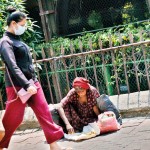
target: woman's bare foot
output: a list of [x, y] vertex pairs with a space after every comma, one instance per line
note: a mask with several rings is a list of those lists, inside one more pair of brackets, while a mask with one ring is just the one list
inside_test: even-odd
[[54, 142], [50, 144], [50, 150], [72, 150], [72, 148], [62, 148], [55, 142]]
[[55, 142], [54, 142], [50, 144], [50, 150], [62, 150], [62, 148]]

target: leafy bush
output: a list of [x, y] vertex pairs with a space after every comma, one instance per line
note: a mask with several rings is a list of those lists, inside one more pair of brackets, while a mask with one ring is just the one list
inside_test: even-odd
[[57, 37], [59, 38], [52, 38], [52, 40], [48, 43], [44, 43], [40, 45], [39, 44], [39, 48], [47, 48], [51, 47], [55, 53], [56, 56], [59, 56], [61, 53], [60, 48], [61, 50], [61, 46], [63, 46], [65, 53], [66, 54], [67, 54], [71, 53], [70, 48], [70, 46], [71, 42], [74, 48], [74, 52], [77, 53], [80, 51], [80, 44], [82, 41], [82, 45], [83, 51], [86, 51], [90, 49], [89, 42], [90, 39], [92, 42], [92, 49], [95, 50], [100, 48], [99, 43], [99, 39], [101, 39], [103, 44], [103, 48], [108, 48], [109, 46], [109, 35], [111, 35], [112, 41], [112, 46], [119, 46], [119, 33], [121, 36], [122, 40], [122, 44], [126, 44], [130, 43], [129, 33], [132, 33], [134, 36], [134, 42], [138, 42], [140, 40], [140, 36], [139, 34], [140, 30], [144, 30], [143, 36], [144, 40], [149, 40], [150, 38], [149, 34], [150, 28], [150, 22], [148, 21], [144, 21], [146, 22], [139, 22], [122, 26], [118, 26], [113, 28], [104, 29], [98, 32], [94, 33], [86, 33], [86, 32], [81, 35], [77, 37], [69, 38]]
[[[36, 31], [38, 30], [35, 29], [40, 28], [36, 25], [36, 21], [34, 21], [30, 18], [28, 18], [27, 25], [27, 29], [25, 33], [21, 37], [26, 43], [27, 44], [31, 47], [31, 51], [32, 51], [34, 47], [35, 52], [37, 53], [36, 51], [38, 51], [38, 54], [39, 52], [37, 48], [36, 50], [37, 45], [43, 40], [42, 33]], [[1, 0], [0, 3], [0, 38], [2, 37], [4, 32], [5, 32], [6, 26], [6, 19], [8, 15], [6, 11], [6, 10], [8, 6], [12, 6], [18, 10], [23, 12], [27, 14], [27, 12], [24, 6], [25, 3], [24, 0]], [[4, 88], [4, 72], [0, 70], [0, 87], [3, 88]], [[0, 68], [2, 65], [2, 61], [0, 57]]]
[[[73, 38], [65, 38], [61, 37], [57, 38], [53, 38], [50, 43], [43, 43], [40, 47], [40, 48], [44, 48], [46, 53], [48, 53], [49, 49], [53, 49], [55, 55], [53, 56], [58, 56], [62, 55], [71, 54], [71, 48], [72, 46], [75, 54], [76, 53], [92, 50], [99, 50], [100, 48], [99, 39], [101, 39], [103, 48], [109, 48], [110, 46], [110, 36], [111, 36], [112, 47], [119, 46], [120, 46], [120, 41], [119, 36], [121, 37], [123, 45], [131, 43], [130, 42], [130, 33], [134, 34], [133, 35], [133, 42], [136, 42], [135, 43], [140, 41], [140, 31], [143, 30], [143, 40], [150, 40], [150, 25], [149, 21], [144, 21], [146, 22], [139, 22], [123, 26], [119, 26], [114, 28], [105, 29], [101, 31], [94, 33], [85, 33], [77, 37]], [[120, 50], [116, 50], [114, 54], [115, 60], [114, 58], [114, 62], [113, 62], [112, 58], [111, 53], [105, 53], [104, 58], [105, 56], [105, 62], [110, 76], [109, 85], [113, 86], [112, 91], [113, 89], [115, 94], [116, 92], [116, 85], [115, 79], [116, 79], [114, 71], [113, 64], [114, 63], [115, 64], [118, 77], [119, 86], [127, 84], [126, 83], [126, 79], [124, 74], [123, 55], [122, 51], [123, 49]], [[127, 48], [124, 55], [126, 56], [127, 61], [127, 65], [126, 65], [128, 72], [127, 72], [129, 79], [129, 80], [131, 87], [131, 92], [133, 92], [137, 91], [136, 87], [138, 87], [134, 84], [135, 80], [135, 74], [133, 62], [133, 58], [129, 59], [132, 55], [132, 48], [130, 47], [128, 48]], [[138, 76], [143, 87], [143, 90], [147, 89], [146, 83], [144, 86], [146, 79], [146, 78], [143, 73], [144, 71], [144, 64], [141, 56], [143, 56], [143, 52], [142, 51], [143, 49], [139, 46], [135, 47], [136, 58], [138, 65], [138, 72], [139, 72]], [[93, 54], [86, 56], [86, 61], [85, 66], [88, 68], [93, 66], [92, 58], [98, 67], [99, 66], [100, 69], [103, 63], [100, 55], [91, 55]], [[72, 64], [70, 59], [70, 62], [66, 61], [68, 69], [69, 68], [71, 68]], [[76, 69], [78, 69], [82, 68], [81, 63], [77, 63], [79, 64], [76, 64]], [[150, 50], [149, 52], [148, 49], [146, 54], [147, 58], [150, 58]], [[92, 69], [89, 72], [88, 77], [92, 77], [93, 76], [90, 72]], [[64, 52], [63, 54], [61, 50], [61, 49], [63, 45]], [[150, 48], [147, 44], [146, 49]], [[70, 48], [70, 44], [72, 44], [72, 45]]]

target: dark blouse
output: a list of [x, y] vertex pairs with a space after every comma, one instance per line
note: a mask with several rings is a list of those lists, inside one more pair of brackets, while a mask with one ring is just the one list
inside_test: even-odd
[[[0, 41], [0, 52], [1, 56], [9, 71], [11, 77], [15, 86], [17, 86], [22, 87], [26, 89], [30, 86], [29, 79], [34, 79], [32, 80], [37, 81], [35, 74], [34, 68], [32, 62], [32, 57], [31, 57], [29, 48], [25, 43], [20, 40], [20, 37], [13, 34], [7, 31], [6, 31], [3, 37]], [[6, 87], [11, 86], [12, 86], [7, 73], [6, 71], [5, 77], [5, 81]]]

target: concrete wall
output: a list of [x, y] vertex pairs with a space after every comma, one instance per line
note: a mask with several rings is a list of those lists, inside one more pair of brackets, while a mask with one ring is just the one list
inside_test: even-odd
[[[149, 115], [150, 113], [150, 91], [141, 91], [143, 92], [138, 92], [132, 93], [128, 95], [129, 94], [123, 94], [119, 96], [118, 95], [112, 96], [110, 96], [111, 101], [119, 108], [123, 118], [129, 117], [144, 116]], [[23, 130], [28, 129], [39, 128], [40, 126], [31, 108], [30, 107], [26, 107], [24, 118], [22, 123], [19, 127], [18, 130]], [[2, 120], [5, 110], [1, 111], [0, 112], [0, 120]], [[0, 130], [3, 130], [2, 121], [0, 121]]]

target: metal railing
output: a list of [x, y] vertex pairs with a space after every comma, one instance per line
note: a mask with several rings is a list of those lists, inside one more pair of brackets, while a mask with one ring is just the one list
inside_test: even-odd
[[[89, 79], [91, 84], [99, 90], [101, 94], [105, 93], [111, 96], [112, 95], [129, 94], [135, 92], [150, 90], [150, 55], [149, 48], [150, 40], [143, 41], [141, 32], [140, 35], [140, 41], [135, 43], [133, 41], [133, 35], [129, 33], [130, 39], [130, 43], [125, 45], [122, 44], [122, 40], [118, 37], [119, 38], [120, 46], [113, 47], [112, 42], [111, 35], [109, 41], [109, 48], [104, 48], [101, 40], [99, 38], [99, 43], [100, 49], [96, 50], [92, 50], [92, 42], [93, 41], [89, 40], [89, 44], [90, 50], [83, 52], [82, 46], [82, 42], [78, 44], [80, 44], [80, 53], [74, 53], [74, 47], [70, 44], [71, 53], [67, 55], [64, 55], [64, 49], [65, 48], [61, 47], [61, 56], [56, 57], [52, 54], [49, 55], [53, 57], [47, 58], [45, 56], [45, 52], [46, 51], [42, 50], [43, 54], [43, 60], [36, 60], [37, 63], [41, 64], [44, 71], [38, 71], [38, 76], [42, 84], [47, 97], [48, 102], [56, 103], [60, 101], [67, 93], [72, 87], [72, 83], [73, 79], [77, 76], [81, 76], [85, 77]], [[53, 49], [49, 49], [49, 53], [51, 53]]]
[[[79, 53], [74, 53], [74, 48], [72, 44], [70, 44], [70, 49], [71, 53], [67, 55], [64, 54], [64, 49], [62, 45], [61, 49], [61, 56], [55, 57], [51, 48], [45, 52], [42, 48], [42, 55], [43, 59], [37, 61], [36, 54], [33, 55], [35, 63], [36, 72], [39, 80], [40, 81], [47, 99], [48, 103], [56, 103], [60, 101], [67, 93], [72, 87], [72, 83], [74, 78], [78, 76], [82, 76], [90, 80], [91, 85], [95, 86], [102, 95], [104, 93], [110, 95], [108, 96], [118, 95], [118, 97], [123, 94], [130, 94], [135, 92], [150, 91], [150, 40], [144, 41], [142, 32], [140, 32], [140, 41], [135, 43], [133, 41], [134, 36], [130, 33], [129, 35], [130, 39], [130, 43], [123, 45], [122, 40], [120, 36], [118, 36], [119, 42], [119, 46], [112, 46], [112, 39], [109, 34], [109, 48], [103, 48], [103, 42], [99, 38], [99, 45], [100, 49], [93, 50], [93, 45], [91, 40], [89, 40], [89, 45], [90, 49], [88, 51], [84, 51], [82, 47], [82, 42], [79, 43], [80, 51]], [[150, 105], [150, 93], [147, 98], [148, 106]], [[140, 104], [139, 97], [137, 97], [137, 103], [139, 108]], [[46, 59], [46, 53], [49, 53], [49, 57]], [[130, 104], [130, 99], [128, 99], [128, 109]], [[118, 98], [117, 105], [120, 103]], [[42, 70], [37, 66], [41, 66]]]

